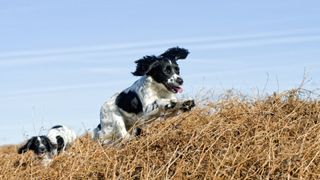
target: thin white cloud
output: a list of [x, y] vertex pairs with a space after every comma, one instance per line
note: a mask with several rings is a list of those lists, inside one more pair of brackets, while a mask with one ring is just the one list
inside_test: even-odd
[[[203, 46], [203, 44], [218, 45], [222, 48], [226, 48], [233, 47], [232, 43], [237, 43], [236, 47], [246, 47], [247, 42], [254, 41], [261, 41], [261, 43], [266, 42], [270, 45], [270, 40], [277, 39], [298, 38], [302, 39], [305, 38], [307, 39], [314, 36], [319, 36], [314, 34], [320, 33], [320, 29], [313, 28], [315, 29], [300, 29], [288, 31], [270, 32], [266, 32], [253, 34], [249, 34], [229, 36], [214, 37], [210, 36], [206, 37], [184, 38], [180, 39], [171, 39], [154, 41], [130, 43], [114, 44], [100, 45], [92, 46], [60, 48], [51, 49], [35, 50], [16, 51], [8, 52], [0, 52], [0, 63], [7, 61], [18, 60], [32, 58], [51, 56], [79, 54], [92, 53], [106, 53], [110, 55], [115, 54], [132, 53], [145, 51], [149, 49], [157, 49], [160, 47], [166, 47], [169, 45], [191, 45], [195, 46], [199, 48], [205, 47], [208, 45]], [[33, 61], [33, 63], [40, 62], [44, 62], [42, 61]], [[15, 63], [22, 63], [24, 62], [18, 61]], [[237, 44], [244, 44], [242, 46]]]
[[[241, 48], [254, 47], [271, 45], [286, 44], [306, 43], [311, 42], [320, 42], [320, 34], [314, 34], [308, 35], [302, 34], [304, 35], [294, 35], [264, 36], [264, 38], [258, 38], [258, 36], [255, 38], [249, 38], [237, 39], [233, 39], [233, 40], [226, 38], [222, 41], [210, 41], [206, 42], [205, 40], [186, 44], [187, 40], [178, 42], [172, 45], [181, 44], [186, 45], [188, 49], [197, 50], [209, 50], [220, 49]], [[57, 58], [50, 57], [52, 56], [63, 55], [62, 51], [56, 54], [46, 54], [39, 51], [38, 55], [22, 56], [9, 56], [5, 59], [3, 54], [0, 54], [0, 66], [8, 66], [23, 65], [36, 64], [57, 62], [74, 61], [82, 61], [78, 59], [69, 57]], [[120, 49], [116, 51], [102, 51], [98, 53], [103, 53], [104, 56], [117, 56], [115, 57], [125, 56], [131, 54], [146, 54], [146, 52], [155, 52], [160, 50], [162, 51], [168, 47], [163, 45], [161, 47], [159, 42], [159, 47], [139, 47], [128, 49]], [[78, 49], [79, 52], [73, 55], [82, 55], [86, 52]], [[99, 51], [88, 51], [85, 53], [96, 53]], [[93, 59], [83, 60], [93, 62]], [[65, 57], [68, 53], [64, 54]], [[64, 52], [70, 52], [69, 50]], [[50, 56], [47, 58], [44, 56]], [[90, 47], [93, 49], [95, 47]]]
[[110, 68], [106, 67], [107, 68], [101, 67], [92, 67], [88, 68], [85, 68], [79, 71], [86, 73], [97, 74], [113, 74], [121, 72], [127, 72], [128, 70], [127, 68], [115, 67]]
[[202, 50], [211, 49], [219, 49], [238, 48], [249, 47], [264, 46], [268, 45], [287, 44], [303, 43], [308, 42], [316, 42], [320, 41], [320, 35], [310, 35], [308, 36], [298, 36], [286, 37], [276, 38], [272, 38], [261, 40], [254, 40], [238, 42], [230, 42], [211, 44], [207, 44], [198, 46], [196, 45], [191, 46], [192, 49], [198, 49]]
[[[50, 50], [16, 52], [0, 54], [0, 64], [4, 64], [12, 62], [13, 59], [5, 60], [1, 60], [6, 57], [13, 57], [22, 56], [15, 59], [17, 64], [22, 63], [28, 64], [29, 63], [39, 63], [43, 62], [43, 59], [33, 59], [33, 61], [24, 61], [26, 57], [34, 56], [39, 58], [43, 55], [61, 55], [64, 53], [82, 53], [82, 51], [92, 52], [96, 52], [100, 50], [111, 50], [107, 54], [118, 53], [123, 54], [127, 53], [144, 52], [151, 49], [160, 50], [156, 46], [161, 46], [167, 43], [174, 43], [185, 44], [189, 43], [188, 48], [193, 49], [198, 49], [203, 50], [235, 48], [251, 47], [271, 45], [288, 44], [308, 42], [320, 42], [320, 35], [314, 34], [309, 34], [304, 31], [304, 33], [299, 34], [291, 32], [269, 33], [263, 33], [252, 35], [234, 36], [214, 38], [206, 37], [208, 38], [193, 38], [177, 40], [163, 41], [153, 42], [131, 43], [115, 46], [101, 46], [77, 48], [73, 48]], [[48, 93], [78, 89], [88, 88], [107, 87], [111, 85], [108, 83], [91, 83], [87, 84], [80, 84], [43, 88], [27, 89], [19, 91], [11, 92], [2, 97], [8, 97], [31, 94]], [[84, 69], [85, 72], [94, 73], [110, 74], [119, 71], [124, 71], [124, 68], [106, 68], [94, 67], [90, 68]], [[50, 58], [49, 62], [55, 62], [57, 58]], [[122, 82], [114, 82], [118, 84]], [[150, 44], [150, 47], [146, 46]]]
[[117, 81], [110, 83], [110, 81], [101, 83], [85, 83], [81, 84], [65, 85], [49, 87], [38, 88], [34, 88], [26, 89], [15, 91], [8, 93], [2, 93], [2, 96], [0, 97], [12, 97], [24, 95], [38, 94], [47, 93], [52, 93], [68, 91], [78, 89], [82, 89], [95, 88], [110, 87], [128, 82], [125, 80], [122, 81]]
[[[191, 73], [183, 75], [184, 78], [201, 78], [205, 77], [209, 79], [212, 77], [222, 76], [223, 77], [228, 76], [232, 76], [242, 74], [263, 73], [277, 72], [286, 74], [291, 70], [298, 72], [298, 73], [301, 72], [301, 74], [305, 71], [315, 73], [317, 73], [312, 71], [313, 67], [318, 66], [320, 65], [320, 61], [319, 63], [307, 63], [300, 61], [294, 61], [289, 64], [272, 64], [266, 65], [260, 66], [262, 65], [252, 65], [248, 66], [248, 65], [240, 67], [236, 66], [231, 67], [227, 69], [221, 69], [210, 72], [205, 72]], [[212, 61], [208, 59], [207, 62], [212, 62]]]

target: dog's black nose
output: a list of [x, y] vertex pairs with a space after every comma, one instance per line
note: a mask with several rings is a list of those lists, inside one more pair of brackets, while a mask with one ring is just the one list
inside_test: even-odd
[[45, 147], [39, 147], [39, 152], [43, 153], [44, 151], [45, 153]]
[[180, 85], [184, 84], [183, 83], [183, 79], [179, 77], [176, 79], [176, 82]]

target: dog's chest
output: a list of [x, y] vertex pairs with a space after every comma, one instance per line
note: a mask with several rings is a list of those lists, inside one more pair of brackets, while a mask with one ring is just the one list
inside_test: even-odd
[[157, 87], [151, 86], [152, 87], [147, 87], [144, 89], [142, 89], [142, 90], [140, 98], [141, 97], [140, 99], [142, 103], [144, 108], [149, 105], [153, 104], [159, 100], [164, 99], [169, 99], [169, 100], [173, 98], [171, 94], [166, 92], [167, 91], [162, 90], [161, 87]]
[[[166, 90], [164, 86], [152, 80], [152, 78], [148, 77], [143, 77], [137, 81], [130, 87], [120, 94], [118, 97], [116, 101], [117, 106], [120, 108], [122, 114], [125, 116], [127, 121], [135, 122], [137, 120], [144, 116], [145, 111], [150, 109], [151, 108], [147, 106], [153, 105], [156, 102], [161, 99], [170, 99], [168, 100], [175, 98], [175, 96], [167, 90]], [[136, 107], [138, 105], [140, 106], [141, 103], [141, 107], [137, 108], [128, 108], [129, 106], [132, 107]], [[123, 98], [120, 98], [119, 96], [123, 96]], [[120, 99], [121, 101], [123, 103], [120, 103]]]
[[140, 88], [141, 98], [142, 101], [144, 101], [144, 104], [151, 104], [160, 99], [172, 99], [173, 97], [172, 93], [167, 90], [166, 89], [163, 85], [155, 82], [151, 79], [147, 79], [145, 85]]

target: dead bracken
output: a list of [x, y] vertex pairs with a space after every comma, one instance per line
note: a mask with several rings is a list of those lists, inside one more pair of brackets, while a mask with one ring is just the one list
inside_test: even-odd
[[178, 179], [246, 179], [276, 179], [283, 178], [320, 179], [320, 104], [316, 97], [311, 98], [312, 93], [304, 90], [299, 89], [259, 98], [246, 98], [239, 95], [229, 94], [215, 101], [207, 102], [190, 112], [166, 119], [160, 119], [142, 128], [142, 134], [139, 138], [111, 147], [104, 147], [95, 142], [87, 135], [82, 137], [66, 152], [56, 157], [50, 167], [45, 168], [35, 161], [31, 153], [19, 156], [16, 152], [17, 146], [8, 146], [0, 148], [0, 179], [80, 179], [84, 178], [95, 179], [108, 179], [112, 178], [121, 179], [167, 179], [171, 178]]

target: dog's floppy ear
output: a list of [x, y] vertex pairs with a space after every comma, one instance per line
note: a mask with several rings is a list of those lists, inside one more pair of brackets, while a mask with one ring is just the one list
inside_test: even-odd
[[18, 150], [18, 154], [21, 154], [27, 152], [30, 148], [30, 146], [34, 143], [35, 137], [33, 137], [29, 139], [26, 144], [19, 148]]
[[184, 59], [188, 56], [189, 52], [187, 49], [176, 47], [172, 47], [174, 48], [171, 48], [166, 51], [162, 54], [159, 56], [174, 60], [183, 59]]
[[41, 136], [41, 137], [43, 140], [43, 142], [49, 152], [50, 152], [58, 147], [56, 146], [58, 145], [53, 144], [47, 136]]
[[135, 62], [137, 65], [135, 72], [132, 72], [133, 75], [138, 76], [142, 76], [146, 74], [153, 68], [158, 65], [158, 58], [155, 56], [144, 56], [143, 58], [136, 61]]

